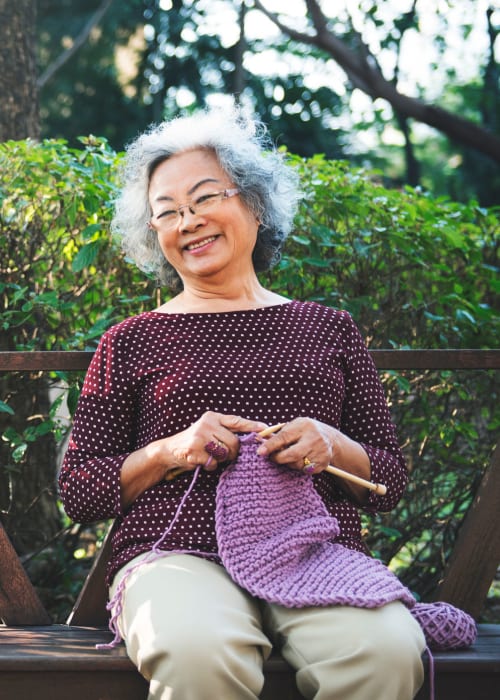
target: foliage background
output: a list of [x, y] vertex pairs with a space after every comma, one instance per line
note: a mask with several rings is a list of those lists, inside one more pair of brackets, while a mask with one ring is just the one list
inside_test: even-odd
[[[268, 124], [273, 138], [294, 153], [307, 157], [323, 152], [328, 158], [346, 158], [354, 164], [380, 168], [391, 183], [419, 185], [463, 202], [473, 198], [486, 206], [499, 204], [500, 170], [492, 157], [494, 145], [481, 153], [447, 134], [455, 116], [466, 118], [465, 132], [477, 126], [485, 129], [480, 141], [487, 145], [489, 136], [500, 138], [500, 9], [488, 0], [294, 0], [285, 3], [274, 0], [114, 0], [37, 0], [37, 56], [42, 136], [67, 138], [73, 146], [81, 133], [105, 136], [117, 151], [148, 124], [233, 95], [250, 106]], [[435, 130], [406, 114], [402, 106], [382, 98], [378, 79], [369, 67], [379, 69], [381, 82], [425, 106], [419, 118], [439, 107], [450, 113]], [[104, 5], [108, 9], [76, 52], [46, 79], [47, 72], [78, 43], [83, 28]], [[318, 33], [313, 21], [314, 7], [325, 16], [324, 41], [313, 41]], [[281, 21], [282, 30], [268, 17]]]
[[[304, 198], [294, 234], [290, 237], [281, 264], [262, 281], [286, 296], [315, 300], [351, 311], [371, 347], [496, 347], [499, 336], [499, 208], [485, 209], [472, 200], [464, 205], [411, 188], [387, 189], [380, 174], [321, 157], [289, 157], [302, 176]], [[15, 141], [0, 144], [0, 249], [1, 349], [92, 349], [108, 325], [158, 303], [155, 284], [127, 263], [113, 245], [107, 229], [116, 185], [116, 167], [121, 157], [104, 140], [88, 136], [74, 149], [61, 140]], [[499, 377], [485, 373], [384, 373], [383, 379], [412, 475], [409, 493], [393, 513], [365, 521], [367, 543], [422, 599], [430, 596], [440, 576], [455, 533], [487, 463], [499, 429]], [[3, 381], [0, 408], [0, 513], [7, 530], [21, 553], [41, 595], [56, 619], [64, 619], [103, 535], [103, 523], [90, 528], [69, 524], [57, 499], [55, 459], [43, 473], [38, 467], [41, 449], [56, 454], [67, 434], [68, 419], [76, 404], [81, 378], [56, 372], [47, 375], [15, 376]], [[48, 404], [38, 406], [22, 397], [40, 397], [39, 383], [48, 383]], [[32, 529], [38, 511], [48, 529]]]

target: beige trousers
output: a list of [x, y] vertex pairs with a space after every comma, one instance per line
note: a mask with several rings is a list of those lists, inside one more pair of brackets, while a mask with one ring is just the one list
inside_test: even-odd
[[[422, 652], [426, 645], [420, 627], [403, 604], [397, 602], [372, 610], [340, 606], [292, 609], [255, 600], [232, 581], [223, 567], [195, 556], [169, 554], [138, 568], [128, 578], [123, 598], [123, 608], [118, 623], [130, 657], [150, 684], [149, 700], [256, 700], [263, 687], [262, 661], [271, 653], [272, 639], [281, 649], [283, 655], [295, 669], [298, 688], [306, 699], [321, 700], [412, 700], [423, 681]], [[116, 575], [110, 592], [112, 596], [126, 570], [127, 566]], [[130, 563], [135, 564], [148, 555], [142, 555]]]

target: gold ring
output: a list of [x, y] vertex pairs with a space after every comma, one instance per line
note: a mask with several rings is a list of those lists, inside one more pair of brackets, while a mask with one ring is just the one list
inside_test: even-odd
[[317, 465], [308, 458], [309, 457], [304, 457], [303, 460], [303, 471], [307, 474], [312, 474], [314, 470], [316, 466]]

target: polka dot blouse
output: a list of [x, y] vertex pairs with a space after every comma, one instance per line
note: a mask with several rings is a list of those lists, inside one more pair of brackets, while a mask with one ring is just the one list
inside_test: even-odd
[[[306, 416], [328, 423], [362, 444], [371, 459], [372, 480], [388, 485], [387, 496], [370, 495], [367, 510], [387, 511], [394, 507], [406, 487], [407, 472], [376, 369], [360, 334], [349, 314], [309, 302], [292, 302], [253, 310], [198, 314], [169, 314], [147, 312], [118, 323], [104, 334], [89, 367], [77, 409], [71, 439], [60, 474], [61, 495], [68, 515], [77, 522], [89, 522], [110, 518], [118, 519], [107, 577], [109, 582], [120, 567], [139, 554], [149, 550], [167, 529], [192, 478], [192, 471], [147, 489], [123, 513], [120, 503], [120, 472], [123, 461], [132, 452], [156, 440], [186, 429], [207, 410], [238, 415], [272, 424]], [[220, 472], [203, 471], [162, 548], [168, 550], [189, 550], [218, 559], [214, 517], [216, 488]], [[353, 549], [364, 551], [358, 508], [340, 488], [333, 476], [324, 471], [313, 480], [330, 513], [337, 517], [341, 529], [340, 542]]]

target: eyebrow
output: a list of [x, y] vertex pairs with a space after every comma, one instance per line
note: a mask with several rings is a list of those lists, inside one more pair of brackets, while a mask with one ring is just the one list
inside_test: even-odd
[[[221, 182], [215, 178], [205, 178], [194, 184], [187, 192], [187, 196], [191, 196], [198, 188], [207, 183], [212, 183], [210, 182], [216, 183]], [[155, 202], [168, 201], [174, 201], [173, 197], [165, 195], [160, 195], [154, 199]]]

